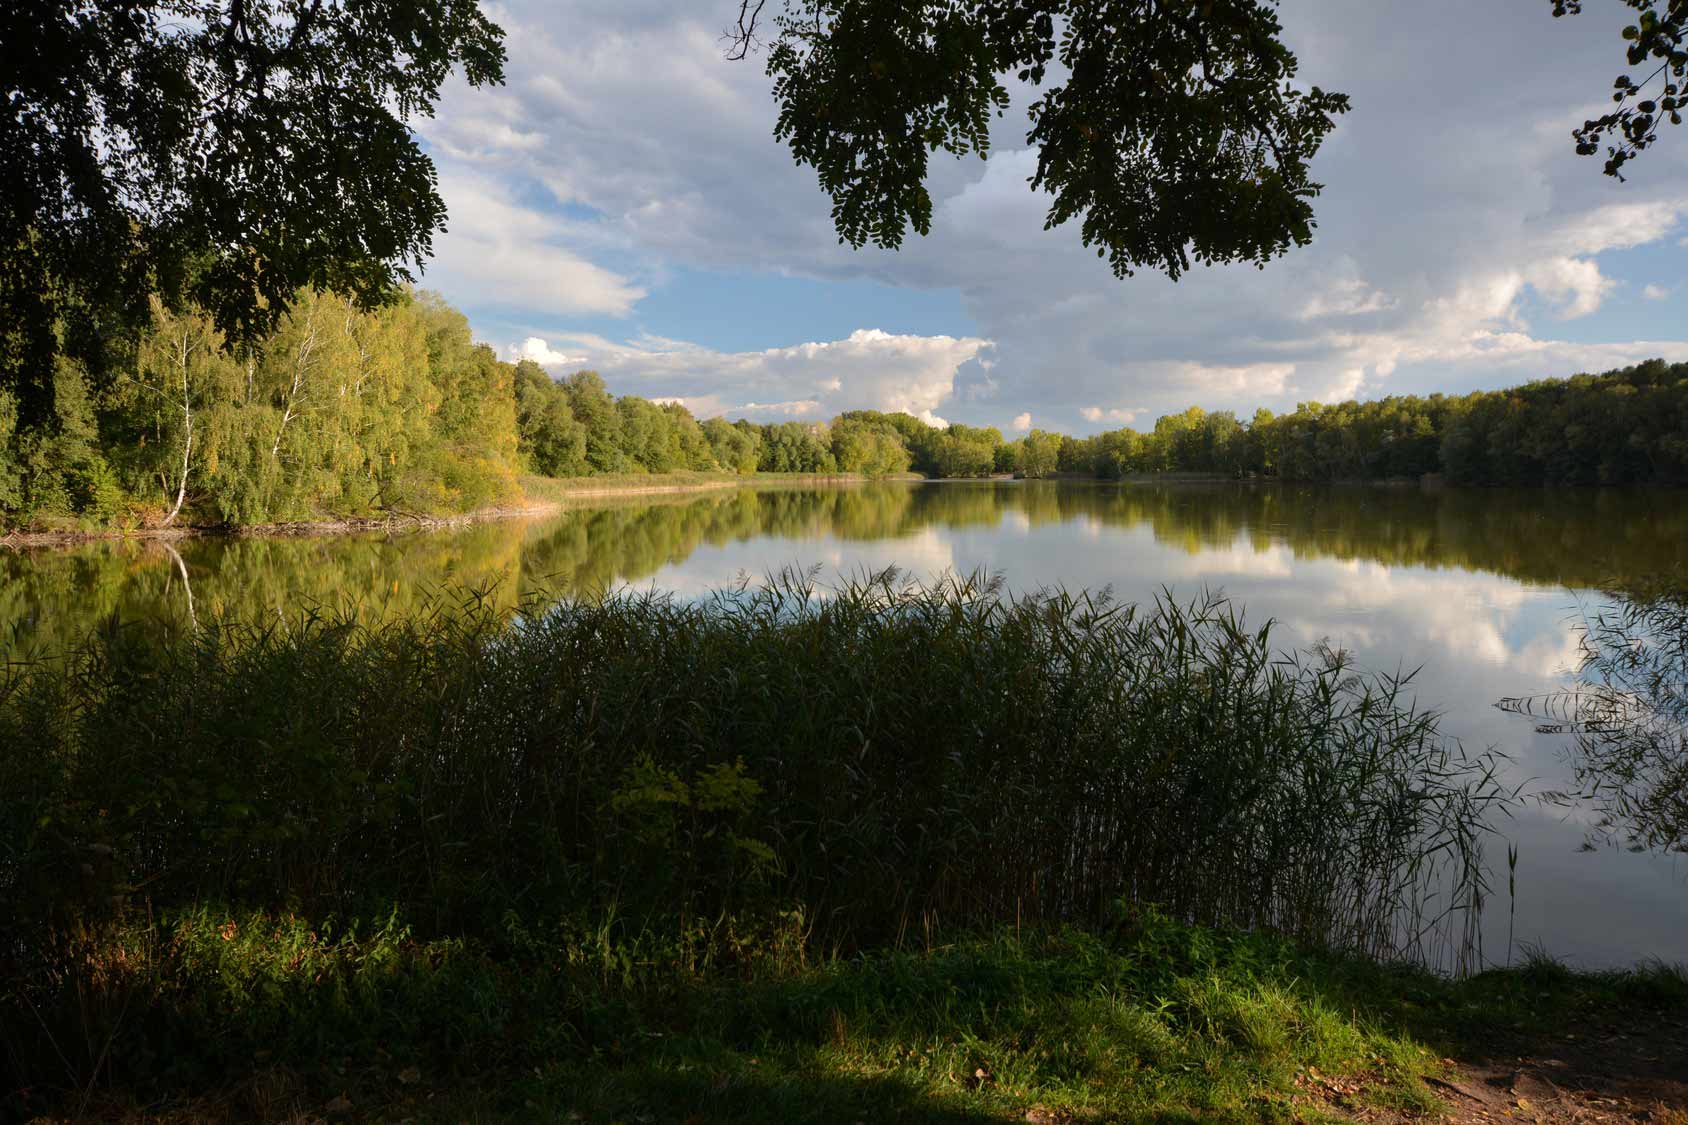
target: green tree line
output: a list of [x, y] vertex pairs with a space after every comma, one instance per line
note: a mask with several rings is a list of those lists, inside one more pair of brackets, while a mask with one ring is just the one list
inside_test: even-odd
[[1008, 473], [1033, 478], [1064, 474], [1114, 479], [1136, 474], [1195, 473], [1302, 481], [1410, 479], [1441, 473], [1452, 483], [1479, 485], [1688, 484], [1688, 365], [1652, 360], [1629, 368], [1458, 396], [1392, 396], [1379, 400], [1300, 404], [1293, 413], [1278, 415], [1261, 408], [1247, 423], [1229, 411], [1188, 410], [1163, 416], [1147, 432], [1124, 428], [1081, 438], [1038, 430], [1006, 442], [998, 430], [956, 425], [941, 430], [911, 416], [859, 411], [843, 414], [833, 425], [867, 427], [903, 443], [910, 469], [931, 476], [961, 477]]
[[1112, 479], [1134, 474], [1197, 473], [1304, 481], [1413, 478], [1436, 472], [1459, 484], [1688, 484], [1688, 365], [1651, 361], [1626, 369], [1461, 396], [1394, 396], [1369, 402], [1307, 403], [1280, 417], [1262, 409], [1246, 424], [1229, 411], [1188, 410], [1160, 418], [1149, 432], [1121, 429], [1082, 438], [1036, 430], [1008, 442], [996, 428], [933, 425], [907, 414], [849, 410], [826, 424], [695, 418], [682, 403], [613, 395], [597, 373], [582, 370], [558, 381], [531, 360], [510, 365], [472, 338], [466, 317], [434, 294], [405, 292], [387, 306], [365, 311], [340, 296], [304, 291], [257, 348], [230, 348], [207, 315], [155, 303], [149, 327], [105, 348], [99, 363], [60, 355], [51, 371], [49, 410], [26, 423], [14, 396], [0, 389], [0, 522], [16, 526], [258, 524], [391, 513], [450, 513], [518, 499], [523, 472], [554, 477], [687, 471], [979, 477], [1009, 473], [1032, 478], [1066, 474]]
[[258, 349], [231, 349], [203, 311], [175, 311], [156, 301], [148, 329], [104, 350], [110, 361], [96, 364], [60, 355], [51, 374], [49, 408], [40, 421], [22, 426], [15, 399], [0, 391], [0, 516], [10, 523], [52, 526], [63, 520], [171, 525], [191, 522], [243, 525], [380, 511], [451, 511], [483, 506], [515, 493], [518, 462], [516, 407], [510, 368], [472, 339], [466, 318], [434, 295], [409, 295], [366, 313], [339, 296], [303, 292]]
[[[1207, 412], [1198, 407], [1160, 418], [1148, 433], [1122, 429], [1083, 439], [1058, 438], [1056, 464], [1061, 471], [1111, 478], [1138, 473], [1195, 472], [1304, 481], [1407, 479], [1439, 473], [1452, 483], [1479, 485], [1619, 485], [1688, 483], [1688, 365], [1652, 360], [1629, 368], [1464, 395], [1395, 396], [1367, 402], [1305, 403], [1283, 416], [1261, 409], [1245, 424], [1229, 411]], [[1026, 448], [1049, 439], [1034, 433], [1014, 445]], [[1015, 463], [1016, 451], [1005, 455], [1004, 462]], [[1040, 449], [1037, 469], [1047, 463]]]
[[892, 432], [877, 426], [699, 422], [683, 405], [610, 394], [599, 375], [583, 370], [557, 382], [534, 362], [507, 363], [472, 338], [466, 317], [434, 294], [403, 292], [385, 306], [366, 311], [341, 296], [300, 292], [273, 330], [253, 347], [231, 346], [206, 313], [155, 302], [145, 331], [112, 334], [93, 359], [60, 354], [52, 362], [44, 410], [26, 411], [16, 393], [0, 387], [0, 525], [39, 527], [227, 525], [233, 526], [391, 514], [462, 512], [517, 499], [523, 472], [562, 477], [670, 471], [852, 473], [880, 476], [909, 468], [907, 448]]

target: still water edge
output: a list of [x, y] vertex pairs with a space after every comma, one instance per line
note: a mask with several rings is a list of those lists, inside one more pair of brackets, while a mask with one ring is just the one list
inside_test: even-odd
[[[1576, 625], [1603, 587], [1675, 569], [1688, 554], [1688, 498], [1669, 491], [1531, 491], [1203, 485], [1160, 486], [989, 482], [762, 489], [597, 502], [541, 518], [397, 535], [92, 543], [68, 549], [0, 554], [0, 657], [18, 659], [61, 648], [113, 616], [148, 628], [224, 619], [288, 621], [314, 609], [354, 607], [369, 615], [412, 614], [430, 600], [474, 590], [505, 605], [534, 592], [589, 594], [624, 585], [690, 597], [791, 566], [819, 568], [821, 579], [896, 566], [916, 577], [986, 569], [1018, 592], [1048, 587], [1106, 589], [1125, 602], [1221, 590], [1258, 622], [1271, 617], [1279, 646], [1341, 645], [1374, 671], [1413, 672], [1417, 701], [1443, 714], [1442, 730], [1474, 749], [1493, 746], [1510, 756], [1509, 779], [1530, 789], [1551, 789], [1568, 778], [1565, 741], [1493, 706], [1502, 697], [1542, 692], [1562, 683], [1577, 658]], [[1580, 814], [1531, 803], [1499, 827], [1519, 848], [1516, 901], [1507, 896], [1504, 842], [1491, 846], [1496, 892], [1485, 916], [1486, 953], [1498, 962], [1532, 944], [1584, 967], [1624, 965], [1646, 958], [1688, 962], [1688, 860], [1582, 849]]]

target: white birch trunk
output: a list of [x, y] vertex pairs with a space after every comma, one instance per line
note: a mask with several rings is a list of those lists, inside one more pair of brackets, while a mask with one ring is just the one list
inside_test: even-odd
[[187, 334], [184, 330], [178, 344], [178, 363], [181, 379], [182, 401], [181, 405], [184, 417], [184, 435], [182, 461], [174, 507], [164, 521], [164, 526], [169, 527], [178, 516], [183, 506], [190, 467], [193, 438], [193, 424], [188, 373], [188, 365], [190, 350]]

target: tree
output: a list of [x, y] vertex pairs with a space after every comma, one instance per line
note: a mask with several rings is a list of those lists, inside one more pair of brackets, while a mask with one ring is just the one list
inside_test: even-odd
[[0, 388], [0, 513], [22, 508], [24, 497], [22, 466], [12, 449], [17, 432], [18, 417], [15, 396]]
[[1024, 477], [1035, 478], [1047, 476], [1058, 469], [1061, 437], [1040, 429], [1034, 429], [1022, 439], [1020, 456], [1016, 468]]
[[683, 467], [672, 444], [670, 418], [658, 405], [638, 396], [627, 395], [618, 399], [616, 405], [622, 450], [634, 471], [665, 473]]
[[[786, 0], [773, 25], [767, 68], [780, 109], [776, 132], [831, 196], [841, 242], [899, 247], [908, 228], [927, 234], [933, 206], [925, 185], [930, 153], [987, 153], [990, 121], [1010, 104], [1005, 79], [1011, 74], [1043, 91], [1031, 108], [1026, 141], [1040, 153], [1033, 185], [1051, 193], [1046, 227], [1080, 218], [1082, 236], [1122, 277], [1144, 267], [1178, 277], [1194, 261], [1264, 263], [1312, 237], [1314, 184], [1307, 166], [1349, 102], [1344, 95], [1296, 87], [1297, 60], [1283, 43], [1273, 6], [1259, 0]], [[744, 57], [755, 42], [766, 1], [743, 3], [730, 57]]]
[[202, 315], [173, 315], [160, 305], [155, 308], [156, 326], [141, 348], [135, 372], [128, 382], [142, 402], [139, 409], [149, 418], [152, 437], [151, 472], [158, 486], [160, 499], [167, 510], [162, 525], [170, 526], [178, 518], [188, 497], [190, 484], [204, 455], [203, 419], [196, 424], [195, 407], [211, 396], [220, 376], [226, 381], [227, 368], [215, 327]]
[[621, 445], [620, 418], [614, 399], [610, 396], [600, 375], [593, 371], [583, 370], [571, 375], [564, 383], [572, 415], [586, 430], [586, 460], [590, 471], [604, 473], [627, 472], [634, 466]]
[[830, 433], [833, 456], [838, 471], [877, 478], [907, 471], [911, 462], [911, 456], [896, 429], [888, 424], [841, 417], [831, 424]]
[[561, 477], [584, 475], [587, 469], [585, 429], [576, 422], [565, 391], [535, 361], [523, 360], [515, 366], [517, 420], [522, 457], [530, 470], [544, 476]]
[[[928, 233], [933, 207], [924, 185], [931, 152], [987, 154], [990, 118], [1008, 106], [1007, 75], [1044, 89], [1030, 108], [1026, 142], [1040, 153], [1032, 183], [1053, 195], [1045, 228], [1082, 217], [1081, 235], [1122, 277], [1139, 268], [1159, 269], [1174, 278], [1197, 262], [1267, 261], [1310, 239], [1314, 224], [1311, 202], [1320, 189], [1307, 168], [1349, 100], [1342, 94], [1294, 87], [1297, 59], [1282, 43], [1273, 0], [787, 0], [770, 16], [768, 0], [742, 0], [727, 57], [742, 60], [769, 35], [767, 67], [781, 111], [775, 131], [830, 195], [840, 241], [898, 247], [908, 229]], [[1661, 124], [1679, 125], [1688, 103], [1688, 0], [1623, 0], [1638, 16], [1623, 32], [1628, 67], [1641, 69], [1639, 80], [1624, 72], [1614, 81], [1614, 109], [1572, 131], [1577, 153], [1594, 156], [1606, 145], [1605, 173], [1621, 179], [1624, 166], [1657, 141]], [[1581, 13], [1583, 0], [1549, 0], [1554, 17]]]
[[50, 407], [44, 373], [62, 350], [93, 365], [116, 327], [150, 324], [150, 296], [190, 297], [231, 343], [249, 343], [275, 327], [300, 289], [309, 286], [354, 295], [367, 307], [389, 298], [427, 256], [446, 215], [433, 167], [406, 122], [431, 111], [445, 77], [457, 67], [474, 86], [502, 81], [502, 32], [469, 0], [104, 0], [10, 0], [0, 7], [0, 55], [7, 61], [0, 134], [0, 390], [13, 394], [24, 426], [44, 418]]
[[[1682, 111], [1688, 108], [1688, 0], [1623, 0], [1638, 13], [1637, 22], [1623, 29], [1628, 67], [1650, 67], [1638, 82], [1625, 72], [1615, 80], [1612, 98], [1617, 108], [1587, 121], [1573, 132], [1578, 155], [1597, 155], [1603, 143], [1607, 146], [1604, 173], [1623, 181], [1622, 168], [1657, 140], [1657, 128], [1663, 123], [1682, 124]], [[1582, 12], [1582, 0], [1551, 0], [1554, 17]], [[1658, 93], [1651, 92], [1657, 82]]]
[[701, 427], [716, 462], [726, 471], [748, 476], [756, 471], [760, 448], [759, 434], [747, 423], [742, 427], [734, 425], [718, 417], [703, 421]]
[[981, 477], [991, 475], [995, 465], [995, 449], [1002, 444], [1000, 433], [993, 428], [980, 429], [957, 424], [940, 433], [934, 444], [935, 469], [938, 475], [944, 477]]
[[836, 470], [836, 464], [831, 448], [830, 434], [826, 427], [796, 422], [786, 422], [763, 427], [758, 466], [759, 471], [789, 473], [829, 473]]

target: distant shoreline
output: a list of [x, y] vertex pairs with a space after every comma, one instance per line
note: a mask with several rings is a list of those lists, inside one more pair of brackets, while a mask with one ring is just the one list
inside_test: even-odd
[[[61, 547], [101, 541], [167, 541], [212, 537], [296, 537], [440, 529], [485, 522], [546, 516], [561, 510], [573, 500], [630, 496], [713, 492], [745, 487], [851, 485], [867, 483], [869, 478], [851, 474], [803, 474], [759, 473], [747, 475], [682, 472], [663, 474], [568, 478], [525, 477], [521, 482], [523, 498], [510, 504], [491, 506], [467, 512], [445, 514], [392, 512], [376, 515], [248, 525], [187, 525], [171, 527], [20, 529], [0, 534], [0, 550]], [[883, 479], [912, 481], [920, 478], [902, 475]]]
[[1031, 479], [1001, 473], [983, 477], [924, 477], [909, 472], [878, 478], [836, 473], [771, 473], [737, 474], [685, 471], [662, 474], [619, 474], [577, 478], [522, 477], [520, 499], [467, 512], [442, 514], [401, 512], [252, 525], [185, 525], [173, 527], [41, 528], [0, 531], [0, 551], [49, 548], [110, 541], [174, 541], [191, 538], [302, 537], [444, 529], [485, 522], [542, 517], [556, 513], [578, 501], [709, 493], [745, 488], [854, 486], [882, 482], [966, 485], [1046, 483], [1108, 485], [1234, 485], [1292, 487], [1352, 487], [1438, 491], [1483, 490], [1502, 487], [1580, 491], [1650, 489], [1669, 487], [1652, 485], [1594, 486], [1531, 486], [1448, 485], [1437, 473], [1421, 478], [1350, 479], [1318, 481], [1234, 477], [1205, 473], [1129, 474], [1115, 480], [1061, 472]]

